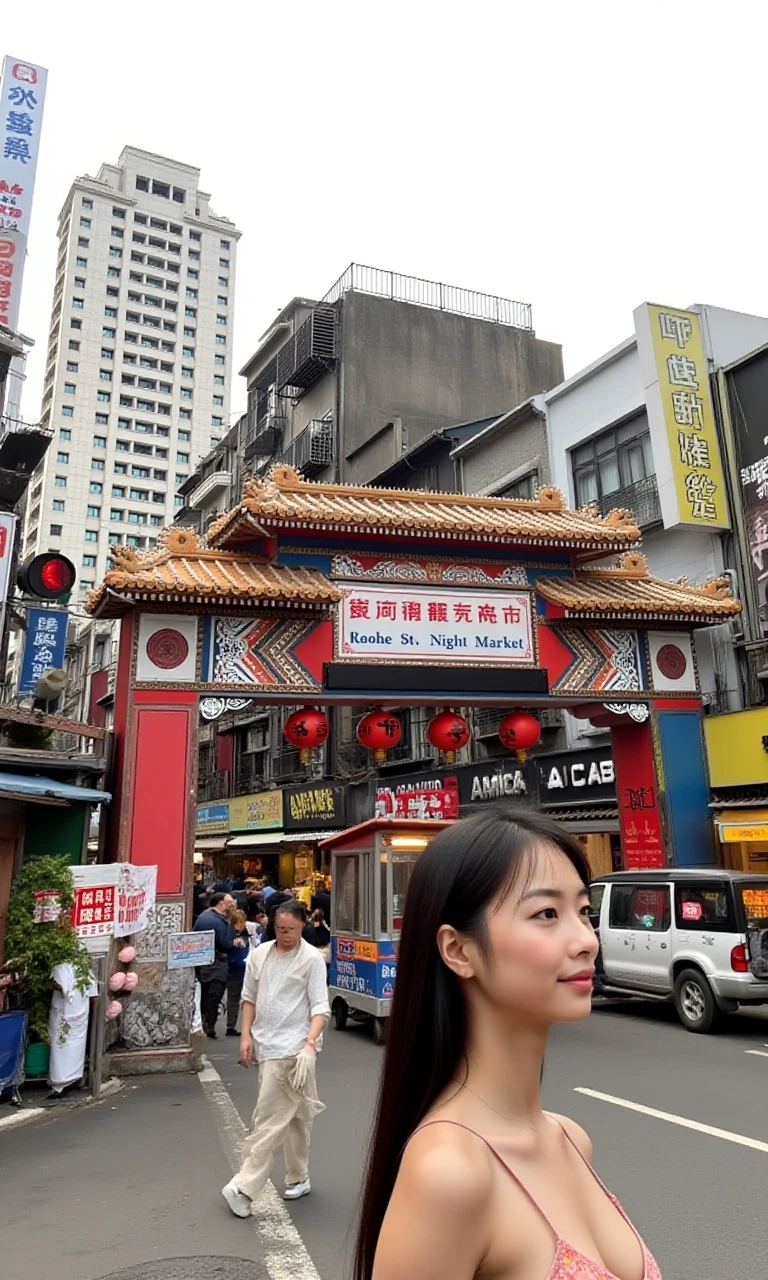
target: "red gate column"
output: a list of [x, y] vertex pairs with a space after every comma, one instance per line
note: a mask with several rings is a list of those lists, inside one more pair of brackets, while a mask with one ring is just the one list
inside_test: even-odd
[[627, 717], [628, 723], [612, 726], [612, 746], [616, 777], [623, 864], [627, 870], [666, 866], [666, 861], [651, 723], [649, 719], [642, 723], [636, 723]]
[[135, 691], [132, 700], [131, 772], [126, 846], [127, 860], [139, 865], [158, 865], [157, 897], [187, 895], [188, 866], [192, 863], [187, 854], [191, 841], [194, 780], [193, 769], [197, 754], [196, 732], [197, 712], [197, 694], [190, 692]]

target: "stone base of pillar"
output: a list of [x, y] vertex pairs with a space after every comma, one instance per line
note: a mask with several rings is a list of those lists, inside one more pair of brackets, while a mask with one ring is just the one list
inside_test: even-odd
[[137, 1051], [125, 1050], [116, 1050], [106, 1056], [104, 1069], [105, 1075], [120, 1077], [167, 1073], [191, 1073], [199, 1069], [192, 1049], [188, 1046], [169, 1049], [151, 1048]]

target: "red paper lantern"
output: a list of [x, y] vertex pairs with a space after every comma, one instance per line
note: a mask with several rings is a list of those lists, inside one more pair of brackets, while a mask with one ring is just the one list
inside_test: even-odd
[[428, 724], [426, 733], [429, 743], [441, 751], [445, 764], [454, 764], [456, 757], [456, 752], [469, 741], [471, 732], [469, 725], [463, 717], [452, 711], [447, 710], [434, 717]]
[[291, 745], [299, 749], [300, 760], [303, 765], [310, 762], [312, 750], [322, 745], [328, 738], [329, 726], [326, 716], [321, 712], [311, 707], [293, 712], [286, 722], [284, 728], [284, 736]]
[[504, 717], [499, 726], [498, 735], [503, 745], [509, 750], [514, 750], [521, 763], [525, 761], [528, 750], [536, 745], [540, 739], [540, 722], [533, 716], [523, 711], [515, 711]]
[[400, 722], [396, 716], [379, 708], [370, 713], [359, 722], [356, 733], [358, 742], [369, 750], [373, 751], [375, 763], [380, 764], [386, 760], [387, 751], [396, 747], [400, 741], [402, 734], [402, 728]]

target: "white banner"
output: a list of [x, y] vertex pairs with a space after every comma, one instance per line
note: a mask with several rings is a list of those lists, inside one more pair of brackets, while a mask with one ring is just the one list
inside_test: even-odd
[[16, 517], [10, 513], [0, 512], [0, 605], [6, 601], [8, 593], [11, 563], [13, 558], [14, 539], [16, 523]]
[[20, 298], [36, 173], [47, 79], [47, 71], [43, 68], [6, 55], [3, 62], [0, 84], [0, 323], [16, 331], [18, 324]]
[[115, 937], [122, 937], [146, 930], [148, 913], [155, 905], [157, 873], [157, 866], [138, 866], [124, 862], [119, 867], [117, 902], [114, 933]]
[[473, 592], [469, 590], [416, 587], [375, 587], [339, 583], [344, 594], [339, 609], [339, 657], [399, 660], [515, 664], [532, 664], [534, 660], [531, 594], [523, 592]]

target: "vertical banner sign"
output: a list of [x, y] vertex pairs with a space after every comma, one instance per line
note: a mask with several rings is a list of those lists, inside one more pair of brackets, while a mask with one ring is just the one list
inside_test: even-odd
[[10, 576], [10, 571], [13, 555], [16, 517], [10, 513], [0, 512], [0, 606], [7, 601]]
[[19, 693], [34, 694], [39, 680], [45, 671], [63, 667], [68, 619], [67, 611], [31, 609], [27, 613], [27, 624], [18, 691]]
[[13, 330], [17, 329], [25, 258], [40, 140], [47, 73], [43, 68], [6, 55], [3, 61], [0, 83], [0, 323]]
[[665, 529], [682, 525], [702, 529], [729, 529], [730, 525], [719, 444], [709, 386], [708, 370], [698, 314], [645, 303], [634, 311], [635, 328], [662, 513]]
[[741, 498], [748, 544], [749, 566], [759, 611], [761, 634], [768, 635], [768, 353], [764, 351], [745, 360], [727, 374], [730, 411], [739, 458]]

